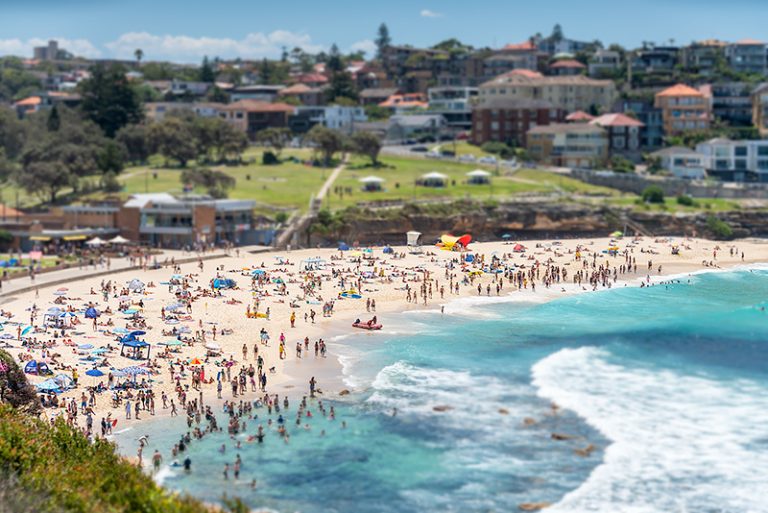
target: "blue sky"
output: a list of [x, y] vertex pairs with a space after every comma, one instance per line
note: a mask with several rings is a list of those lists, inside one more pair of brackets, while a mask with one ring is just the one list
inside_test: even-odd
[[49, 38], [58, 38], [67, 49], [86, 56], [130, 58], [137, 47], [144, 49], [146, 60], [167, 59], [183, 62], [198, 62], [202, 55], [251, 58], [279, 56], [281, 46], [300, 46], [310, 51], [326, 49], [335, 41], [342, 50], [363, 49], [372, 52], [372, 40], [380, 23], [387, 22], [394, 42], [428, 46], [451, 36], [476, 46], [497, 47], [510, 42], [519, 42], [536, 32], [549, 33], [554, 23], [561, 22], [567, 37], [637, 46], [643, 41], [687, 43], [695, 39], [714, 38], [733, 40], [744, 38], [768, 39], [768, 0], [641, 0], [633, 2], [618, 0], [496, 0], [389, 0], [382, 2], [366, 0], [322, 2], [299, 0], [231, 0], [218, 2], [206, 0], [0, 0], [0, 54], [31, 55], [31, 47]]

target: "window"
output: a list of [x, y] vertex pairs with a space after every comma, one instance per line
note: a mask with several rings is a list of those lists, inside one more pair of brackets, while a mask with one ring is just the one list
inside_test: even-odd
[[757, 149], [757, 155], [762, 157], [767, 156], [768, 156], [768, 146], [758, 146]]
[[747, 147], [745, 146], [736, 146], [735, 149], [735, 156], [740, 157], [746, 157], [747, 155]]

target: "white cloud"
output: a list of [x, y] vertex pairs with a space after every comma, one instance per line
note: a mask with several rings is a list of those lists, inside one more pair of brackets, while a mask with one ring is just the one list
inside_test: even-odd
[[295, 47], [299, 47], [310, 53], [315, 53], [325, 49], [324, 46], [313, 43], [309, 35], [282, 30], [277, 30], [268, 34], [262, 33], [250, 33], [241, 39], [187, 36], [183, 35], [156, 35], [145, 32], [132, 32], [123, 34], [116, 40], [104, 45], [114, 57], [130, 59], [137, 48], [142, 48], [146, 60], [173, 60], [189, 62], [198, 62], [203, 56], [227, 58], [241, 57], [246, 59], [279, 57], [284, 45], [289, 51]]
[[350, 46], [350, 52], [362, 51], [365, 52], [365, 56], [369, 58], [373, 57], [376, 53], [377, 49], [375, 42], [369, 39], [365, 39], [354, 43]]
[[0, 55], [12, 55], [31, 58], [33, 55], [33, 48], [37, 46], [46, 46], [49, 39], [58, 40], [59, 48], [68, 51], [76, 56], [88, 57], [90, 58], [99, 57], [103, 54], [98, 48], [89, 41], [85, 39], [71, 39], [65, 38], [53, 37], [47, 39], [39, 38], [31, 38], [26, 40], [16, 39], [0, 39]]
[[442, 13], [437, 12], [427, 9], [423, 9], [419, 14], [423, 17], [430, 18], [434, 18], [441, 17]]

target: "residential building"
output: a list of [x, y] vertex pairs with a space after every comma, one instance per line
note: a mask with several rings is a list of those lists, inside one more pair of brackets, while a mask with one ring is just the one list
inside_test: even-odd
[[663, 145], [664, 127], [661, 109], [655, 107], [653, 101], [642, 97], [637, 97], [619, 101], [616, 106], [615, 111], [621, 112], [635, 118], [643, 124], [640, 130], [640, 146], [645, 149], [659, 148]]
[[263, 102], [272, 102], [277, 99], [280, 91], [285, 88], [285, 86], [279, 85], [247, 85], [233, 88], [230, 92], [231, 101], [236, 102], [242, 100], [251, 100]]
[[716, 177], [724, 181], [752, 182], [768, 183], [768, 140], [740, 140], [736, 141], [722, 138], [716, 138], [697, 145], [695, 150], [706, 157], [707, 172], [709, 176]]
[[566, 115], [566, 110], [553, 106], [550, 102], [543, 100], [519, 99], [498, 98], [475, 107], [472, 114], [472, 126], [471, 139], [474, 144], [481, 145], [488, 141], [503, 142], [512, 146], [526, 147], [526, 134], [534, 127], [564, 122]]
[[310, 130], [313, 126], [318, 125], [340, 131], [347, 134], [351, 134], [355, 129], [356, 123], [364, 123], [368, 121], [364, 108], [355, 106], [355, 107], [333, 105], [331, 106], [317, 106], [313, 107], [303, 106], [297, 107], [294, 114], [289, 118], [289, 126], [291, 130], [297, 133], [305, 133]]
[[591, 56], [588, 67], [588, 72], [589, 76], [597, 78], [603, 78], [613, 76], [621, 67], [621, 57], [618, 51], [599, 49]]
[[185, 96], [200, 97], [205, 96], [212, 86], [212, 84], [205, 82], [186, 81], [173, 79], [171, 82], [168, 92], [174, 96]]
[[728, 45], [725, 49], [725, 55], [729, 65], [736, 72], [762, 75], [766, 74], [768, 62], [768, 47], [765, 42], [752, 39], [744, 39]]
[[254, 139], [257, 132], [269, 127], [288, 127], [288, 119], [295, 111], [295, 107], [282, 103], [270, 103], [253, 100], [240, 100], [225, 106], [221, 109], [220, 116], [227, 121], [247, 134], [249, 138]]
[[731, 126], [737, 126], [744, 127], [752, 125], [752, 102], [751, 93], [752, 86], [744, 82], [722, 82], [720, 83], [714, 83], [708, 88], [711, 92], [713, 111], [714, 117], [726, 123]]
[[386, 101], [390, 97], [401, 92], [396, 88], [367, 88], [360, 91], [359, 98], [361, 105], [378, 105]]
[[755, 88], [751, 93], [752, 113], [752, 122], [754, 127], [757, 128], [761, 137], [768, 137], [768, 83], [762, 83]]
[[323, 74], [319, 73], [307, 73], [297, 76], [296, 78], [297, 83], [303, 84], [308, 86], [312, 88], [317, 88], [322, 87], [327, 85], [329, 81], [328, 77]]
[[692, 44], [681, 49], [681, 60], [683, 65], [686, 70], [706, 76], [712, 75], [716, 70], [718, 64], [725, 61], [725, 49], [727, 43], [714, 39], [710, 39], [692, 43]]
[[588, 123], [604, 128], [607, 133], [610, 152], [615, 153], [635, 154], [639, 158], [640, 142], [640, 132], [643, 126], [643, 123], [622, 113], [610, 113], [599, 116]]
[[325, 90], [321, 87], [311, 87], [303, 83], [298, 83], [280, 90], [278, 96], [283, 100], [286, 98], [294, 98], [299, 101], [302, 105], [309, 106], [317, 106], [325, 103]]
[[34, 47], [33, 50], [33, 59], [40, 61], [53, 61], [58, 60], [60, 50], [58, 46], [58, 42], [54, 40], [50, 40], [46, 46]]
[[712, 108], [711, 97], [707, 97], [702, 91], [683, 84], [678, 84], [655, 94], [655, 107], [661, 109], [662, 113], [663, 126], [665, 135], [676, 135], [690, 131], [700, 131], [709, 129], [712, 116]]
[[549, 72], [551, 75], [564, 76], [572, 76], [584, 74], [587, 68], [583, 63], [573, 59], [561, 59], [563, 60], [558, 60], [549, 65]]
[[483, 62], [484, 76], [492, 78], [509, 72], [515, 70], [525, 69], [530, 70], [536, 70], [536, 60], [526, 55], [509, 54], [503, 53], [498, 53], [485, 58]]
[[672, 71], [678, 63], [680, 50], [678, 47], [670, 46], [654, 46], [641, 49], [633, 53], [632, 64], [632, 69], [635, 72], [650, 73], [668, 73]]
[[597, 125], [581, 123], [573, 123], [571, 124], [553, 124], [535, 127], [529, 130], [527, 136], [527, 147], [529, 154], [533, 159], [549, 165], [573, 168], [592, 168], [602, 166], [608, 158], [608, 138], [605, 130]]
[[388, 122], [386, 139], [393, 141], [401, 141], [411, 139], [431, 140], [436, 141], [444, 134], [447, 128], [447, 122], [444, 116], [436, 114], [411, 114], [409, 115], [396, 115], [391, 117]]
[[146, 118], [152, 121], [162, 121], [169, 112], [176, 111], [188, 111], [200, 117], [218, 117], [225, 104], [213, 102], [146, 102], [144, 105]]
[[81, 98], [79, 94], [54, 91], [46, 91], [34, 96], [27, 97], [14, 103], [13, 106], [18, 116], [22, 118], [28, 114], [40, 111], [39, 110], [51, 108], [55, 105], [60, 105], [72, 108], [77, 107], [81, 102]]
[[682, 146], [673, 146], [652, 153], [651, 156], [659, 159], [662, 168], [672, 173], [675, 177], [689, 179], [702, 179], [706, 178], [707, 159], [704, 155], [692, 149]]
[[574, 76], [543, 76], [533, 73], [512, 72], [495, 78], [481, 85], [479, 99], [480, 103], [499, 98], [542, 100], [548, 101], [555, 106], [570, 112], [580, 110], [589, 111], [597, 108], [605, 110], [609, 110], [616, 98], [617, 93], [614, 82], [610, 80], [597, 80], [582, 75]]
[[531, 39], [540, 51], [552, 56], [565, 53], [574, 55], [575, 54], [589, 49], [594, 47], [594, 43], [591, 42], [579, 41], [567, 38], [562, 35], [557, 35], [553, 34], [546, 38], [533, 36]]
[[428, 109], [430, 113], [440, 114], [444, 116], [450, 128], [457, 130], [469, 130], [472, 125], [472, 106], [473, 100], [478, 96], [478, 89], [475, 87], [437, 87], [428, 89], [427, 93], [428, 99]]

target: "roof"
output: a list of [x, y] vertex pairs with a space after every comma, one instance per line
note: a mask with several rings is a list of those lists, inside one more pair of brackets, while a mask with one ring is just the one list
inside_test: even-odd
[[292, 113], [295, 111], [295, 107], [284, 103], [271, 103], [262, 101], [245, 99], [229, 104], [222, 108], [223, 111], [233, 111], [242, 110], [250, 112], [279, 112]]
[[595, 117], [583, 111], [575, 111], [566, 116], [566, 121], [575, 122], [580, 122], [584, 121], [588, 122], [593, 120]]
[[40, 96], [32, 96], [21, 100], [15, 103], [16, 106], [33, 106], [40, 105], [42, 100]]
[[555, 108], [551, 102], [544, 100], [540, 100], [521, 98], [511, 98], [499, 97], [497, 98], [491, 98], [484, 101], [475, 107], [476, 110], [498, 109], [503, 110], [529, 110], [548, 109]]
[[167, 193], [139, 193], [137, 194], [133, 194], [129, 200], [123, 206], [127, 208], [143, 208], [150, 203], [177, 203], [178, 201], [171, 195]]
[[303, 83], [327, 83], [328, 79], [325, 75], [318, 73], [309, 73], [298, 76], [298, 82]]
[[423, 94], [419, 93], [409, 93], [404, 95], [398, 94], [394, 94], [388, 97], [385, 101], [380, 103], [379, 106], [384, 107], [421, 107], [426, 108], [428, 104]]
[[415, 114], [413, 115], [393, 116], [390, 118], [390, 122], [402, 126], [407, 126], [420, 127], [434, 120], [440, 121], [445, 119], [441, 114]]
[[741, 46], [754, 46], [765, 45], [765, 42], [754, 39], [750, 39], [746, 38], [748, 39], [743, 39], [735, 42], [734, 45]]
[[579, 123], [575, 124], [571, 123], [557, 123], [559, 124], [540, 125], [530, 129], [528, 133], [535, 134], [553, 134], [576, 133], [602, 133], [605, 131], [599, 126], [583, 123]]
[[281, 96], [289, 95], [293, 95], [304, 94], [315, 90], [304, 83], [298, 83], [281, 90], [278, 94]]
[[624, 114], [620, 113], [608, 113], [610, 114], [605, 114], [594, 119], [589, 123], [604, 127], [641, 127], [645, 126], [643, 123]]
[[689, 86], [685, 84], [680, 83], [666, 89], [656, 94], [656, 97], [664, 97], [687, 96], [703, 97], [704, 95], [702, 92]]
[[0, 204], [0, 219], [10, 218], [15, 217], [21, 217], [25, 215], [21, 212], [4, 204]]
[[367, 88], [360, 91], [359, 96], [362, 98], [387, 98], [393, 95], [398, 93], [398, 88]]
[[583, 69], [587, 67], [584, 64], [578, 61], [571, 59], [561, 60], [557, 61], [550, 65], [550, 68], [554, 69], [561, 68], [574, 68]]
[[[614, 82], [610, 80], [601, 80], [593, 79], [583, 75], [563, 76], [542, 76], [541, 74], [527, 70], [515, 70], [502, 75], [482, 84], [481, 88], [495, 87], [505, 85], [513, 85], [524, 86], [526, 85], [535, 86], [567, 85], [582, 86], [607, 87], [615, 88]], [[523, 71], [527, 73], [517, 73], [514, 71]]]
[[544, 76], [537, 71], [526, 69], [516, 69], [508, 72], [500, 76], [503, 77], [513, 77], [518, 76], [532, 78], [540, 78]]
[[508, 44], [503, 47], [504, 50], [513, 51], [533, 51], [537, 50], [536, 45], [530, 40], [524, 42], [515, 44]]

